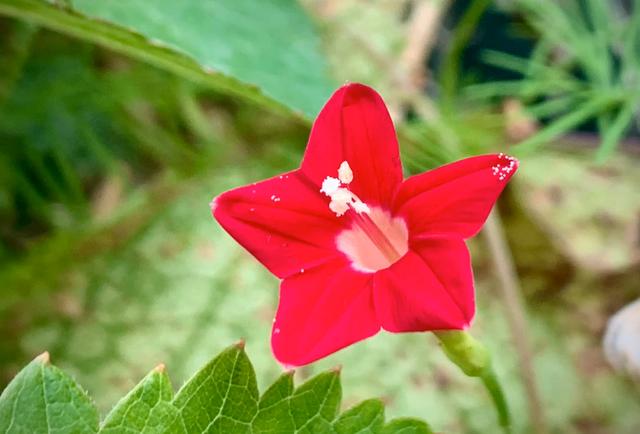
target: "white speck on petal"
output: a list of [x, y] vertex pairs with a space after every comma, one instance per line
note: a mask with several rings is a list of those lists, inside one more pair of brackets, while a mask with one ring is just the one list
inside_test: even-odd
[[300, 273], [304, 273], [305, 271], [304, 267], [303, 269], [302, 267], [300, 270]]
[[510, 173], [516, 169], [518, 162], [516, 158], [501, 153], [497, 155], [499, 160], [506, 160], [507, 164], [500, 162], [491, 168], [493, 176], [497, 177], [500, 181], [504, 181]]
[[280, 329], [279, 328], [275, 328], [274, 330], [274, 334], [278, 334], [280, 333]]
[[281, 200], [278, 196], [274, 195], [273, 195], [269, 198], [274, 202], [279, 202]]
[[327, 176], [329, 177], [326, 177], [322, 184], [320, 191], [321, 192], [328, 196], [330, 196], [336, 192], [340, 187], [340, 180], [336, 178], [331, 177]]
[[348, 184], [352, 182], [353, 180], [353, 173], [347, 161], [343, 161], [340, 166], [338, 170], [338, 177], [340, 181], [344, 184]]

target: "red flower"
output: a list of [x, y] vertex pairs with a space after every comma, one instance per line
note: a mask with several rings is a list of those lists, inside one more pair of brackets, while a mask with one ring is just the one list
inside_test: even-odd
[[272, 347], [275, 357], [284, 364], [296, 366], [307, 364], [375, 334], [382, 328], [393, 333], [467, 328], [474, 317], [475, 309], [473, 280], [469, 254], [464, 241], [479, 231], [501, 191], [518, 166], [517, 160], [502, 154], [468, 158], [404, 180], [394, 128], [383, 101], [373, 89], [359, 84], [348, 84], [335, 92], [315, 121], [300, 169], [224, 193], [212, 202], [212, 213], [225, 230], [282, 281], [279, 305], [272, 331]]

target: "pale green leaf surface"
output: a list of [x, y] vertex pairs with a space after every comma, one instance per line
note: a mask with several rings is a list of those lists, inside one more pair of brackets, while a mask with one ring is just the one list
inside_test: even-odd
[[[318, 42], [307, 17], [295, 4], [273, 1], [256, 3], [260, 11], [250, 13], [259, 23], [248, 29], [229, 29], [217, 22], [216, 17], [199, 15], [216, 11], [202, 11], [197, 8], [210, 8], [192, 0], [191, 17], [208, 28], [196, 35], [184, 21], [178, 24], [188, 29], [176, 31], [175, 26], [169, 35], [161, 33], [168, 28], [158, 24], [158, 20], [172, 27], [170, 23], [176, 16], [182, 16], [179, 10], [186, 2], [171, 3], [176, 10], [153, 7], [139, 17], [128, 13], [123, 15], [111, 2], [78, 2], [78, 10], [70, 10], [42, 0], [0, 0], [0, 14], [22, 19], [67, 35], [104, 46], [115, 51], [158, 67], [218, 91], [245, 99], [274, 111], [292, 115], [292, 110], [310, 117], [316, 114], [335, 86], [326, 76], [324, 60], [316, 46]], [[266, 23], [259, 14], [265, 12], [273, 12], [275, 22], [289, 30], [298, 32], [295, 43], [282, 44], [283, 30], [265, 29]], [[91, 18], [81, 12], [85, 8], [97, 15]], [[233, 11], [228, 11], [226, 20], [232, 19]], [[106, 21], [112, 14], [117, 23]], [[133, 26], [129, 26], [128, 18], [136, 20]], [[253, 41], [251, 37], [258, 37], [259, 41]], [[215, 42], [213, 37], [223, 37]], [[225, 58], [232, 52], [231, 60]], [[259, 64], [255, 71], [250, 69]], [[145, 5], [139, 2], [139, 8]]]
[[101, 434], [151, 434], [162, 433], [165, 420], [177, 417], [178, 411], [170, 403], [173, 397], [173, 390], [168, 376], [163, 368], [156, 368], [150, 373], [130, 392], [120, 401], [106, 417], [99, 432]]
[[202, 369], [182, 387], [173, 400], [173, 405], [179, 410], [180, 416], [172, 426], [172, 430], [179, 432], [180, 423], [186, 432], [210, 433], [217, 432], [250, 433], [250, 424], [257, 411], [258, 397], [258, 392], [255, 374], [251, 363], [242, 348], [238, 346], [232, 346], [219, 355]]
[[336, 434], [368, 434], [379, 433], [383, 426], [384, 422], [384, 407], [382, 402], [377, 399], [363, 401], [363, 402], [344, 412], [334, 423], [334, 430]]
[[7, 387], [0, 396], [0, 431], [4, 434], [30, 434], [37, 433], [60, 434], [75, 434], [96, 433], [98, 429], [98, 412], [83, 390], [65, 373], [49, 363], [47, 354], [43, 354], [35, 359], [21, 371]]
[[276, 382], [267, 389], [260, 399], [257, 413], [252, 423], [252, 428], [254, 433], [269, 434], [286, 434], [294, 431], [295, 425], [290, 413], [290, 404], [289, 399], [294, 392], [293, 371], [280, 376]]
[[74, 0], [73, 5], [79, 11], [135, 30], [150, 39], [152, 43], [168, 46], [193, 58], [202, 66], [237, 78], [243, 82], [257, 86], [266, 94], [283, 103], [310, 116], [315, 115], [334, 87], [326, 74], [326, 63], [319, 50], [319, 40], [307, 16], [295, 0], [218, 0], [214, 1], [184, 0], [178, 2], [171, 0], [156, 0], [151, 7], [146, 0]]
[[290, 398], [291, 416], [294, 422], [296, 433], [306, 433], [321, 432], [330, 430], [331, 423], [335, 418], [337, 414], [342, 396], [339, 373], [336, 371], [331, 371], [320, 374], [308, 381], [298, 388]]
[[398, 418], [388, 423], [381, 432], [381, 434], [432, 434], [432, 432], [426, 423], [416, 419], [408, 418]]

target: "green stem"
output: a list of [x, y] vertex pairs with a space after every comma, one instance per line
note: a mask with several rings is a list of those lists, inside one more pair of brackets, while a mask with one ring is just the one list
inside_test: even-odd
[[505, 434], [511, 434], [511, 419], [507, 400], [494, 372], [492, 367], [489, 353], [485, 346], [466, 332], [458, 330], [450, 330], [448, 331], [435, 331], [434, 335], [439, 339], [448, 358], [462, 370], [468, 377], [476, 377], [480, 379], [485, 387], [491, 398], [498, 416], [499, 423]]
[[483, 384], [491, 397], [497, 412], [500, 426], [502, 427], [505, 433], [511, 433], [511, 423], [509, 409], [504, 392], [498, 381], [494, 371], [490, 367], [480, 378]]

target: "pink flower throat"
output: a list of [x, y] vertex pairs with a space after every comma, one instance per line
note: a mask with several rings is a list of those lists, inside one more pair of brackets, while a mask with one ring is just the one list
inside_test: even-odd
[[390, 213], [378, 207], [371, 207], [369, 213], [359, 213], [353, 210], [349, 213], [353, 217], [351, 227], [340, 232], [336, 238], [337, 248], [350, 259], [354, 269], [364, 272], [374, 272], [389, 267], [408, 252], [408, 230], [403, 218], [397, 217], [392, 217]]

